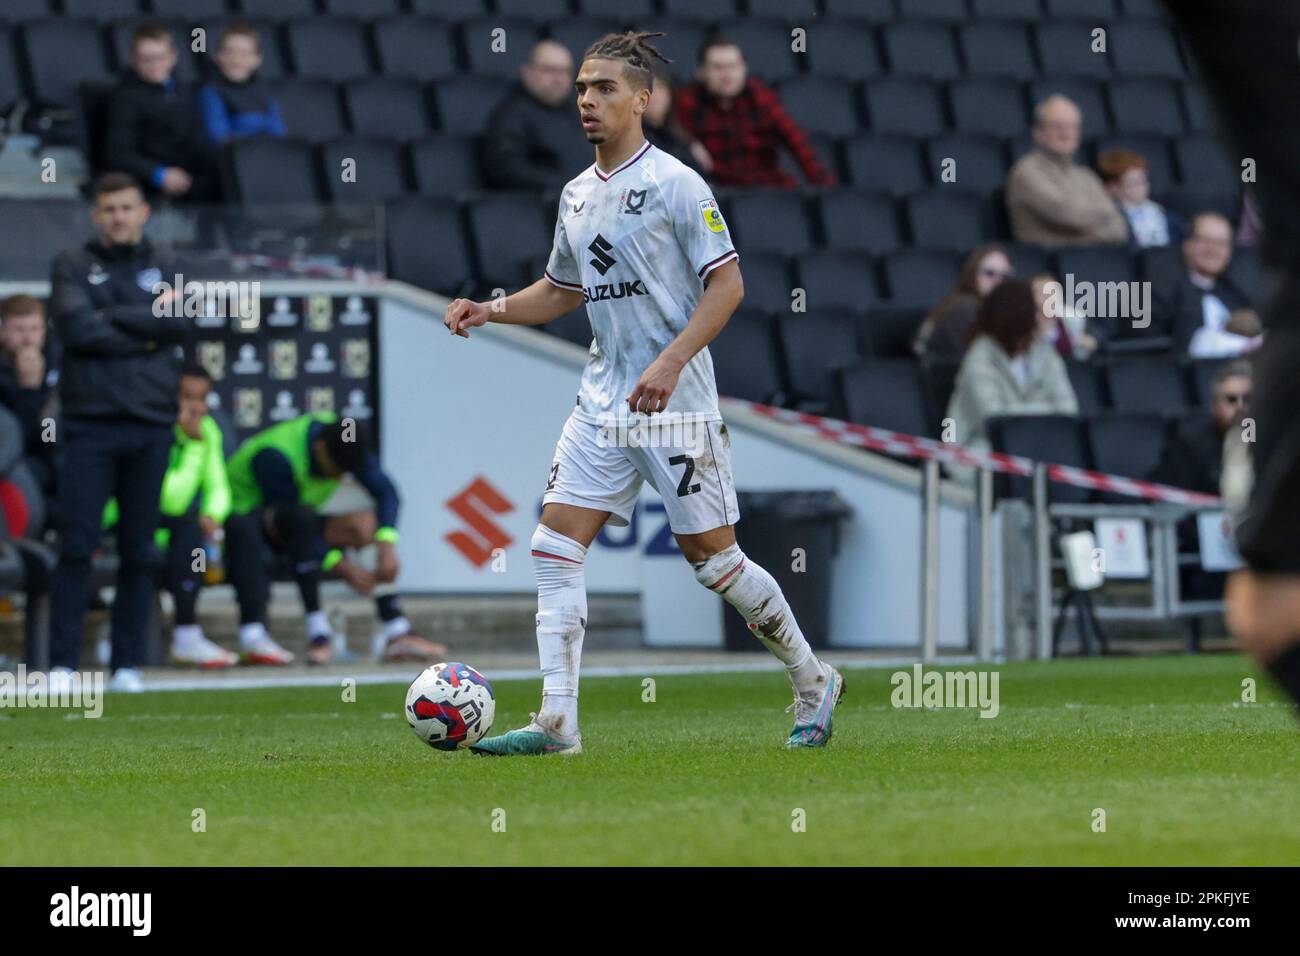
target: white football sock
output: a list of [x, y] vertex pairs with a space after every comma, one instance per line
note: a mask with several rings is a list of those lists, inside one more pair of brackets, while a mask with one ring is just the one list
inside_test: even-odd
[[386, 639], [391, 640], [406, 635], [411, 631], [411, 626], [408, 619], [404, 616], [401, 616], [382, 623], [382, 630]]
[[173, 645], [184, 647], [192, 646], [200, 641], [204, 636], [202, 628], [199, 624], [191, 624], [187, 625], [176, 625], [173, 630]]
[[319, 609], [306, 615], [306, 629], [309, 640], [319, 637], [328, 637], [333, 635], [328, 615], [323, 609]]
[[824, 674], [820, 663], [805, 639], [777, 582], [767, 571], [744, 555], [737, 543], [701, 562], [692, 563], [697, 580], [719, 595], [740, 612], [759, 641], [784, 663], [796, 691], [809, 696], [824, 685]]
[[578, 733], [577, 704], [581, 653], [587, 617], [587, 597], [585, 587], [585, 556], [587, 549], [576, 541], [539, 524], [530, 542], [538, 589], [538, 610], [536, 622], [540, 664], [543, 675], [543, 703], [537, 721], [554, 734], [570, 736]]
[[239, 641], [241, 648], [247, 649], [253, 644], [262, 638], [269, 636], [266, 628], [264, 624], [260, 622], [251, 622], [253, 623], [241, 624], [239, 628]]

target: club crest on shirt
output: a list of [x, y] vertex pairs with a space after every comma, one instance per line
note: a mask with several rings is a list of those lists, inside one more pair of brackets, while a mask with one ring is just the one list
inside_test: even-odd
[[138, 287], [144, 291], [153, 293], [154, 289], [162, 280], [162, 271], [158, 268], [148, 268], [137, 273], [136, 280]]
[[712, 232], [717, 233], [724, 232], [727, 228], [716, 200], [711, 198], [703, 200], [699, 203], [705, 223]]
[[623, 211], [625, 214], [640, 215], [646, 200], [647, 190], [638, 190], [630, 189], [625, 192], [621, 198], [624, 205]]

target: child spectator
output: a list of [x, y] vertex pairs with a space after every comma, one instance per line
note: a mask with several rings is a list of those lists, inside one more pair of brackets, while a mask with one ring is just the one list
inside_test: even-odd
[[211, 140], [219, 146], [235, 138], [259, 135], [285, 136], [286, 129], [276, 104], [257, 77], [257, 72], [262, 62], [260, 38], [255, 28], [246, 23], [234, 23], [227, 27], [221, 37], [214, 59], [216, 66], [214, 78], [200, 90], [199, 99], [204, 125]]
[[1103, 182], [1125, 216], [1131, 242], [1140, 247], [1165, 246], [1180, 243], [1185, 231], [1185, 225], [1176, 215], [1168, 213], [1163, 206], [1150, 199], [1150, 186], [1147, 161], [1141, 154], [1125, 149], [1112, 149], [1102, 152], [1098, 159], [1098, 166]]

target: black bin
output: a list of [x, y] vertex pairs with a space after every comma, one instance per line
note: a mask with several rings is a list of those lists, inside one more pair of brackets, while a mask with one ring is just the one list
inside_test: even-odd
[[[834, 490], [738, 491], [737, 496], [741, 516], [736, 525], [737, 542], [747, 556], [767, 570], [778, 582], [806, 639], [813, 648], [826, 648], [829, 643], [832, 557], [838, 552], [838, 523], [853, 511]], [[728, 651], [752, 651], [762, 647], [740, 615], [729, 607], [724, 615], [724, 644]], [[803, 571], [793, 570], [795, 548], [803, 548]]]

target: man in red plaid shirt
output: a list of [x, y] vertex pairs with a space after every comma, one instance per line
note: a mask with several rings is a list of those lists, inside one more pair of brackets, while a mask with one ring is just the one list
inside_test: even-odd
[[735, 42], [717, 37], [703, 44], [698, 61], [697, 82], [681, 89], [676, 96], [676, 116], [687, 132], [701, 142], [712, 158], [712, 168], [705, 170], [717, 186], [767, 186], [795, 188], [799, 183], [778, 165], [778, 146], [783, 145], [790, 150], [806, 178], [815, 186], [835, 185], [834, 175], [822, 165], [804, 132], [785, 110], [775, 92], [748, 74], [742, 51]]

